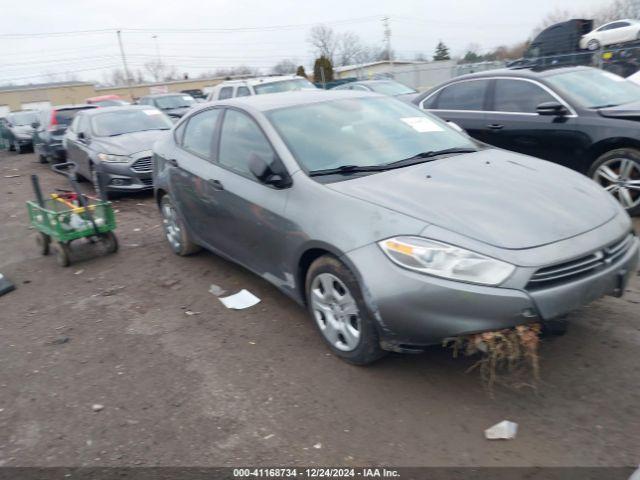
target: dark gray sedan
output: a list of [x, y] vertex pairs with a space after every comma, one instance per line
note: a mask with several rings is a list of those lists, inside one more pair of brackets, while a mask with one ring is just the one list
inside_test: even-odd
[[[97, 191], [103, 191], [107, 194], [115, 192], [133, 192], [152, 188], [152, 145], [171, 128], [172, 123], [166, 115], [151, 106], [132, 106], [108, 107], [80, 111], [76, 116], [64, 136], [63, 143], [66, 149], [68, 160], [76, 163], [78, 176], [91, 180]], [[98, 184], [97, 172], [101, 173], [101, 185]]]
[[204, 247], [249, 268], [306, 307], [332, 352], [353, 364], [368, 364], [387, 351], [414, 351], [448, 337], [555, 319], [604, 295], [621, 295], [629, 278], [637, 269], [639, 246], [628, 215], [611, 196], [590, 179], [559, 165], [482, 145], [433, 116], [397, 100], [372, 93], [311, 91], [238, 98], [204, 105], [189, 112], [155, 148], [154, 184], [168, 242], [177, 255], [187, 255]]

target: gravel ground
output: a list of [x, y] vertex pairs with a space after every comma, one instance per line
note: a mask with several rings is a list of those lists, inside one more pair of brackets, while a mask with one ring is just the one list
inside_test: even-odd
[[[368, 368], [349, 366], [328, 353], [304, 311], [260, 278], [210, 253], [183, 258], [173, 255], [163, 240], [158, 213], [151, 194], [137, 195], [116, 201], [120, 250], [117, 254], [77, 261], [69, 268], [58, 267], [53, 257], [39, 256], [23, 202], [32, 197], [29, 174], [37, 171], [45, 192], [65, 185], [65, 180], [38, 163], [34, 155], [0, 154], [0, 271], [14, 281], [18, 289], [0, 298], [0, 466], [93, 466], [158, 465], [187, 466], [263, 465], [526, 466], [628, 466], [640, 463], [640, 357], [640, 278], [634, 277], [623, 299], [605, 298], [573, 314], [567, 335], [546, 340], [541, 347], [542, 382], [538, 390], [497, 387], [494, 399], [486, 394], [476, 372], [465, 373], [475, 360], [468, 358], [453, 359], [449, 350], [435, 347], [420, 355], [392, 355]], [[232, 294], [245, 287], [263, 300], [257, 306], [241, 311], [227, 310], [208, 290], [212, 283]], [[505, 418], [519, 423], [520, 429], [515, 441], [485, 441], [482, 430]]]

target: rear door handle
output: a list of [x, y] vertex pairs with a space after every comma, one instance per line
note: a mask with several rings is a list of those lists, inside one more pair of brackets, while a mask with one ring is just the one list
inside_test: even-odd
[[214, 179], [211, 179], [207, 182], [211, 185], [214, 190], [220, 191], [224, 190], [224, 187], [222, 183], [218, 180]]
[[503, 124], [490, 124], [486, 126], [489, 127], [487, 128], [494, 130], [499, 130], [505, 127], [504, 126]]

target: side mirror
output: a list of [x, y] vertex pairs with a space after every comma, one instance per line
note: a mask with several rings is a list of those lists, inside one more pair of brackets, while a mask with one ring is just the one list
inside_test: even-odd
[[268, 164], [263, 158], [254, 154], [249, 163], [249, 170], [259, 181], [267, 185], [271, 185], [277, 188], [288, 188], [292, 183], [291, 179], [286, 171], [280, 166], [279, 162], [276, 162], [272, 165]]
[[554, 116], [561, 116], [565, 115], [569, 113], [565, 106], [558, 102], [545, 102], [537, 105], [536, 111], [539, 115]]
[[86, 136], [85, 136], [84, 132], [78, 132], [77, 137], [80, 140], [86, 140]]

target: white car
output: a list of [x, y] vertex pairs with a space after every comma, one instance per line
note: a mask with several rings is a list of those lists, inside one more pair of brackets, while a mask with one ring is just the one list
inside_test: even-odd
[[619, 20], [605, 24], [590, 32], [582, 36], [580, 43], [580, 48], [592, 51], [598, 50], [602, 47], [610, 45], [640, 40], [640, 20], [625, 19]]
[[275, 76], [251, 78], [225, 81], [212, 88], [208, 93], [207, 100], [210, 101], [268, 93], [275, 93], [316, 88], [310, 81], [305, 78], [294, 75], [288, 75], [284, 76]]

